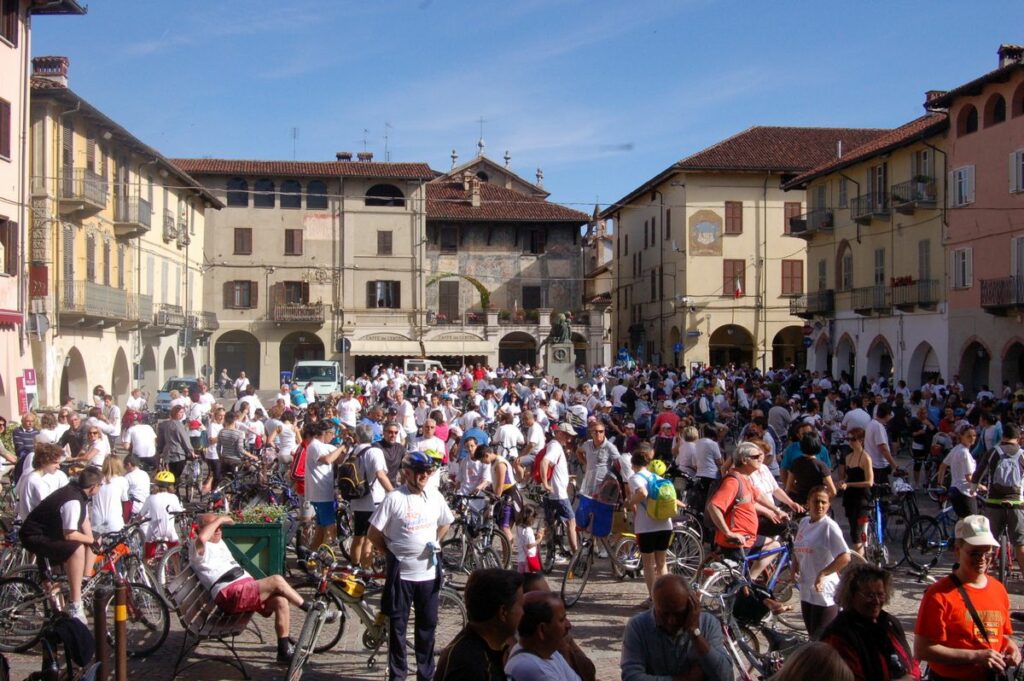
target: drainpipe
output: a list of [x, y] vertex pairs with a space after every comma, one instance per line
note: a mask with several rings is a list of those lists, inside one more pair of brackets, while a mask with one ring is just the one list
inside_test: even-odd
[[[60, 226], [62, 222], [59, 218], [54, 221], [55, 236], [53, 240], [54, 256], [52, 261], [55, 266], [54, 316], [53, 327], [54, 337], [60, 335], [60, 318], [59, 311], [63, 296], [62, 284], [63, 280], [63, 266], [58, 267], [59, 257]], [[55, 166], [57, 213], [59, 217], [59, 205], [63, 181], [63, 159], [59, 150], [55, 144], [55, 155], [56, 159]], [[78, 112], [82, 106], [79, 99], [73, 108], [62, 112], [58, 114], [58, 124], [57, 128], [61, 137], [64, 133], [63, 118], [67, 115]]]
[[[860, 183], [855, 180], [844, 173], [839, 173], [840, 177], [846, 179], [856, 185], [857, 197], [861, 195]], [[861, 242], [860, 227], [860, 223], [856, 223], [856, 239], [859, 245]], [[849, 195], [848, 197], [848, 206], [849, 204]]]
[[764, 275], [763, 271], [767, 250], [767, 185], [772, 174], [770, 170], [763, 181], [762, 211], [763, 215], [762, 223], [758, 226], [761, 231], [760, 240], [755, 238], [756, 249], [755, 254], [756, 267], [755, 272], [756, 279], [755, 288], [757, 292], [755, 300], [755, 319], [754, 328], [757, 329], [759, 319], [761, 324], [761, 365], [762, 375], [766, 374], [767, 352], [766, 346], [767, 324], [764, 306], [767, 295], [767, 279]]
[[[344, 232], [345, 216], [344, 204], [345, 196], [345, 178], [339, 175], [338, 222], [339, 235], [336, 240], [339, 245], [335, 253], [340, 260], [336, 278], [332, 277], [332, 293], [334, 300], [334, 311], [332, 315], [334, 322], [334, 339], [338, 339], [339, 331], [338, 325], [340, 320], [340, 326], [341, 335], [344, 334], [345, 315], [344, 298], [344, 281], [346, 262], [346, 241]], [[346, 355], [342, 352], [342, 373], [347, 375]]]
[[[25, 180], [28, 170], [27, 162], [29, 149], [30, 117], [29, 94], [31, 87], [19, 87], [22, 94], [21, 129], [21, 137], [19, 141], [19, 174], [17, 183], [19, 202], [19, 233], [18, 242], [21, 246], [23, 253], [19, 254], [19, 261], [17, 265], [19, 270], [17, 311], [23, 316], [19, 336], [19, 355], [24, 355], [28, 341], [28, 332], [26, 318], [28, 311], [28, 279], [22, 265], [31, 261], [29, 248], [26, 201], [24, 199], [30, 193], [25, 191]], [[29, 46], [25, 45], [22, 51], [22, 63], [20, 82], [30, 79], [29, 70]], [[31, 13], [25, 13], [25, 35], [31, 35]]]
[[942, 215], [943, 225], [948, 228], [949, 224], [948, 222], [946, 194], [948, 190], [946, 183], [948, 175], [948, 156], [945, 151], [923, 140], [922, 141], [923, 145], [942, 155], [943, 159], [943, 181], [944, 193], [941, 211]]

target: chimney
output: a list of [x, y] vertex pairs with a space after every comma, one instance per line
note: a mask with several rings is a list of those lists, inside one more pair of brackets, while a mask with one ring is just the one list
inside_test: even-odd
[[353, 157], [352, 153], [347, 151], [340, 151], [336, 153], [336, 161], [351, 161]]
[[841, 159], [843, 155], [843, 147], [842, 140], [837, 140], [836, 149], [836, 158]]
[[948, 92], [944, 90], [928, 90], [925, 94], [926, 99], [925, 102], [926, 104], [937, 98], [945, 95]]
[[470, 191], [470, 187], [471, 179], [473, 176], [472, 172], [466, 169], [463, 173], [462, 179], [463, 191]]
[[68, 78], [69, 58], [62, 56], [42, 56], [33, 58], [32, 62], [33, 66], [32, 76], [40, 78], [53, 82], [64, 88], [68, 88]]
[[358, 152], [357, 157], [360, 162], [369, 162], [373, 160], [373, 152], [364, 151], [362, 152]]
[[470, 180], [470, 198], [471, 206], [475, 208], [479, 208], [481, 204], [481, 187], [480, 189], [481, 182], [479, 178], [473, 176]]
[[1024, 63], [1024, 46], [1008, 44], [1001, 44], [997, 51], [999, 59], [999, 69], [1013, 64]]

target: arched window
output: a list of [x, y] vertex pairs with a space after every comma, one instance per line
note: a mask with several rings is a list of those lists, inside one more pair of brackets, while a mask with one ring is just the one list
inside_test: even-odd
[[957, 121], [957, 135], [961, 136], [973, 133], [978, 130], [978, 110], [972, 105], [967, 105], [960, 110]]
[[302, 200], [302, 192], [301, 185], [298, 181], [292, 180], [284, 180], [281, 185], [280, 208], [291, 208], [296, 209], [301, 208]]
[[483, 182], [489, 182], [489, 177], [487, 173], [483, 171], [478, 171], [475, 176]]
[[307, 210], [320, 209], [326, 209], [328, 205], [326, 184], [318, 179], [307, 183], [306, 196], [306, 204]]
[[228, 180], [227, 185], [227, 205], [230, 207], [248, 207], [248, 183], [244, 178], [236, 177]]
[[1017, 86], [1012, 96], [1011, 103], [1011, 115], [1014, 117], [1024, 115], [1024, 82], [1023, 82]]
[[370, 188], [366, 193], [365, 206], [377, 206], [400, 207], [405, 205], [405, 200], [404, 195], [398, 187], [388, 184], [379, 184]]
[[984, 114], [984, 124], [986, 128], [1005, 121], [1006, 119], [1006, 104], [1005, 100], [1001, 94], [995, 93], [988, 100], [985, 105]]
[[255, 182], [254, 189], [254, 206], [258, 208], [274, 208], [275, 204], [275, 186], [272, 180], [265, 178], [261, 178]]
[[836, 268], [835, 287], [837, 291], [850, 291], [853, 287], [853, 256], [851, 248], [848, 242], [844, 240], [840, 245], [837, 253], [836, 262]]

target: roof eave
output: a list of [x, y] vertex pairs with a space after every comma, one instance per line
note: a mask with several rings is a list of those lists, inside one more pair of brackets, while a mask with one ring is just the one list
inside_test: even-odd
[[568, 218], [529, 218], [507, 217], [481, 216], [432, 215], [428, 212], [426, 217], [427, 221], [440, 220], [466, 222], [518, 223], [527, 223], [538, 224], [547, 223], [570, 224], [576, 224], [581, 226], [588, 223], [590, 219]]
[[84, 15], [89, 11], [87, 7], [82, 5], [76, 0], [34, 0], [29, 6], [28, 14], [37, 15]]
[[930, 110], [937, 109], [948, 109], [957, 98], [974, 94], [986, 85], [993, 82], [1004, 82], [1014, 70], [1024, 68], [1024, 64], [1017, 62], [1005, 66], [985, 74], [979, 77], [930, 100], [926, 104], [926, 108]]

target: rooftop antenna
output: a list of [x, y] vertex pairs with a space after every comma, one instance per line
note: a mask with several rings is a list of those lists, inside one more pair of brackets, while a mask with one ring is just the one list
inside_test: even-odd
[[296, 142], [299, 136], [299, 127], [291, 127], [291, 135], [293, 146], [293, 160], [297, 159], [296, 158]]
[[459, 156], [455, 148], [453, 148], [451, 152], [452, 169], [453, 168], [455, 168]]
[[385, 161], [390, 162], [389, 139], [389, 130], [392, 129], [391, 123], [385, 122], [384, 126], [385, 130], [384, 138], [385, 152]]
[[483, 134], [485, 119], [482, 115], [479, 119], [480, 133], [477, 145], [478, 147], [478, 156], [483, 156], [485, 145]]
[[363, 137], [362, 141], [363, 147], [363, 152], [367, 151], [368, 141], [369, 130], [364, 128], [363, 131]]
[[511, 157], [509, 150], [505, 150], [504, 156], [505, 166], [508, 169], [510, 165]]

